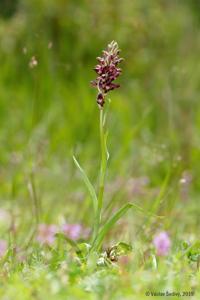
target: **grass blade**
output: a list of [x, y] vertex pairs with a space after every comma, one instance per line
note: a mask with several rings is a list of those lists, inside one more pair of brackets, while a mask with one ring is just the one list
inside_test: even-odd
[[96, 213], [98, 205], [98, 201], [97, 198], [96, 193], [93, 186], [90, 181], [83, 169], [78, 162], [75, 157], [74, 155], [73, 158], [75, 164], [79, 170], [81, 174], [83, 179], [92, 199], [94, 210], [95, 214]]
[[[143, 228], [144, 226], [146, 227], [150, 227], [151, 221], [151, 217], [150, 219], [151, 214], [155, 214], [159, 212], [158, 211], [164, 199], [166, 193], [167, 187], [168, 187], [171, 174], [171, 169], [169, 168], [167, 173], [165, 177], [161, 186], [161, 187], [160, 191], [158, 195], [155, 199], [153, 203], [149, 209], [150, 213], [149, 214], [149, 218], [146, 220], [145, 221], [142, 227]], [[143, 229], [141, 229], [139, 229], [136, 234], [137, 235], [139, 235]]]
[[160, 191], [153, 204], [151, 209], [149, 210], [153, 213], [156, 213], [159, 207], [162, 202], [168, 186], [171, 174], [171, 170], [169, 167], [169, 169], [162, 184]]

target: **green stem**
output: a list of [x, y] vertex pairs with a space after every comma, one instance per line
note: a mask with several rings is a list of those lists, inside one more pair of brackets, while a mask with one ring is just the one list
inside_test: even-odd
[[36, 190], [35, 183], [35, 179], [34, 174], [35, 173], [31, 172], [30, 177], [29, 187], [30, 195], [33, 201], [35, 215], [36, 225], [38, 225], [40, 220], [40, 205], [38, 197]]
[[103, 109], [101, 109], [100, 112], [100, 133], [101, 151], [101, 162], [100, 177], [100, 181], [98, 199], [98, 209], [101, 215], [101, 210], [103, 205], [103, 201], [105, 182], [106, 168], [107, 164], [106, 151], [105, 137], [104, 130], [104, 123], [103, 125], [104, 120]]
[[94, 242], [98, 234], [101, 222], [101, 214], [103, 203], [104, 192], [105, 184], [105, 179], [107, 163], [107, 154], [105, 137], [104, 130], [104, 118], [103, 109], [100, 109], [100, 124], [99, 122], [100, 130], [100, 137], [101, 155], [101, 159], [100, 174], [99, 185], [98, 202], [98, 206], [95, 218], [94, 231], [93, 238], [93, 242]]

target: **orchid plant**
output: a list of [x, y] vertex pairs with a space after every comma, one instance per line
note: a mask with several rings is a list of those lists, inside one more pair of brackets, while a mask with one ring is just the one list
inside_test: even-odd
[[[118, 65], [123, 61], [123, 58], [119, 58], [120, 50], [116, 41], [112, 41], [103, 52], [102, 56], [97, 58], [98, 63], [94, 69], [97, 74], [97, 78], [90, 83], [97, 89], [97, 102], [99, 109], [100, 116], [99, 119], [100, 143], [101, 147], [101, 160], [99, 180], [99, 189], [97, 194], [93, 186], [82, 167], [81, 167], [74, 155], [73, 158], [75, 163], [81, 173], [92, 200], [94, 213], [94, 217], [93, 232], [91, 240], [91, 244], [88, 248], [90, 253], [92, 251], [99, 252], [101, 249], [103, 241], [108, 232], [116, 223], [130, 208], [134, 208], [140, 212], [144, 210], [133, 203], [127, 203], [110, 217], [103, 226], [101, 222], [102, 218], [102, 211], [104, 200], [104, 194], [106, 174], [107, 164], [109, 157], [109, 153], [107, 147], [107, 140], [108, 132], [106, 129], [106, 115], [104, 112], [104, 108], [108, 99], [107, 96], [110, 91], [120, 87], [120, 85], [114, 82], [122, 72]], [[125, 243], [120, 243], [114, 246], [115, 253], [124, 253], [131, 250], [131, 247]], [[115, 250], [120, 248], [120, 251]]]

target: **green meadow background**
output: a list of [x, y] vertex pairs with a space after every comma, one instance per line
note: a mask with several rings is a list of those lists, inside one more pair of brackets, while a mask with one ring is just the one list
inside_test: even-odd
[[[93, 221], [90, 198], [72, 159], [74, 153], [96, 187], [100, 160], [99, 129], [99, 111], [96, 101], [96, 91], [89, 84], [96, 77], [93, 68], [96, 63], [96, 58], [111, 40], [116, 40], [121, 50], [121, 56], [125, 59], [122, 65], [123, 72], [118, 81], [122, 87], [110, 94], [111, 101], [107, 123], [109, 129], [108, 146], [110, 154], [107, 177], [104, 212], [104, 220], [115, 210], [124, 204], [133, 201], [149, 211], [158, 192], [163, 188], [162, 198], [156, 212], [166, 217], [149, 227], [145, 227], [145, 217], [131, 210], [113, 230], [104, 243], [109, 245], [120, 240], [132, 243], [140, 243], [141, 251], [145, 250], [156, 230], [167, 230], [173, 241], [173, 251], [177, 250], [182, 240], [194, 242], [199, 236], [200, 146], [200, 106], [199, 102], [200, 80], [200, 1], [196, 0], [153, 1], [145, 0], [100, 0], [16, 0], [10, 1], [0, 0], [0, 206], [10, 211], [18, 229], [15, 239], [16, 245], [24, 243], [35, 223], [35, 207], [29, 191], [30, 182], [34, 183], [40, 212], [38, 218], [41, 223], [59, 223], [64, 219], [68, 222], [80, 223], [89, 228]], [[37, 298], [25, 293], [20, 299], [44, 299], [48, 293], [48, 286], [46, 282], [46, 294]], [[14, 277], [11, 285], [15, 285], [19, 293], [26, 288], [18, 287], [20, 280]], [[78, 300], [85, 295], [80, 288], [80, 295], [73, 290], [69, 293], [75, 294]], [[100, 298], [86, 298], [89, 299], [104, 299], [101, 288], [96, 292]], [[9, 233], [2, 229], [0, 233], [2, 238], [7, 239]], [[37, 66], [31, 67], [32, 56], [37, 62]], [[5, 283], [11, 298], [13, 290]], [[107, 299], [122, 299], [111, 295]], [[137, 288], [141, 292], [144, 282]], [[163, 267], [161, 274], [168, 271]], [[180, 288], [182, 283], [175, 283]], [[116, 290], [111, 288], [113, 295]], [[14, 299], [7, 297], [1, 299]]]

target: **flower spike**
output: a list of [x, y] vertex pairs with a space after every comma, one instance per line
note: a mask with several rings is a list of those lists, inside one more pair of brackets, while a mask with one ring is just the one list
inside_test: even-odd
[[120, 87], [120, 85], [112, 82], [122, 73], [122, 71], [118, 66], [118, 64], [124, 59], [119, 57], [120, 50], [119, 49], [117, 42], [113, 41], [109, 44], [108, 43], [107, 49], [102, 51], [103, 53], [102, 57], [97, 57], [97, 59], [98, 63], [94, 69], [98, 76], [95, 80], [91, 82], [92, 86], [98, 88], [97, 102], [101, 110], [103, 108], [105, 101], [106, 94], [110, 91]]

